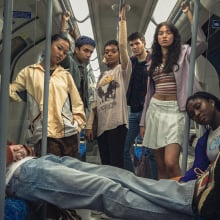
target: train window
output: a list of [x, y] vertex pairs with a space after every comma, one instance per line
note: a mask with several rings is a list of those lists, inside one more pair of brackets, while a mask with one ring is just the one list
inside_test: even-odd
[[18, 54], [19, 53], [27, 46], [27, 44], [23, 38], [19, 36], [16, 36], [16, 37], [12, 39], [12, 43], [11, 56], [11, 61], [13, 61], [13, 60]]
[[[174, 7], [177, 3], [179, 1], [175, 0], [169, 0], [169, 4], [168, 2], [163, 0], [159, 0], [153, 14], [153, 17], [156, 23], [160, 23], [166, 20], [167, 20], [167, 19]], [[167, 8], [166, 9], [166, 10], [163, 9]]]
[[[12, 39], [11, 46], [11, 63], [15, 58], [27, 45], [26, 41], [21, 37], [20, 36], [16, 36], [16, 37]], [[3, 56], [3, 51], [1, 50], [0, 54], [0, 58]], [[1, 61], [0, 64], [0, 68], [2, 68], [2, 63]], [[2, 59], [0, 59], [0, 60], [2, 61]]]
[[[155, 31], [156, 27], [157, 24], [162, 22], [166, 20], [168, 20], [167, 19], [174, 7], [177, 3], [177, 0], [173, 0], [169, 1], [169, 4], [167, 1], [159, 0], [155, 9], [153, 15], [145, 33], [145, 39], [147, 39], [146, 44], [147, 48], [151, 48], [151, 47], [153, 40], [153, 35]], [[166, 10], [163, 9], [166, 8]], [[162, 12], [164, 13], [161, 13]]]

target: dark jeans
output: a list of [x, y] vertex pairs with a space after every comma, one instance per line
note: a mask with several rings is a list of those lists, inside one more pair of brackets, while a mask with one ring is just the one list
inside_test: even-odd
[[97, 140], [98, 140], [98, 144], [101, 160], [102, 164], [105, 165], [110, 165], [115, 166], [121, 168], [123, 168], [123, 156], [125, 139], [127, 131], [127, 129], [125, 125], [121, 125], [114, 129], [106, 131], [99, 136]]

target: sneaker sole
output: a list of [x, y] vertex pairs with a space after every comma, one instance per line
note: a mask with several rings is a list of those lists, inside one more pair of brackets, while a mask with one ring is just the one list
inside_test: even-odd
[[214, 178], [213, 179], [207, 188], [207, 189], [204, 190], [202, 194], [198, 205], [198, 209], [201, 216], [206, 219], [208, 218], [213, 219], [213, 215], [216, 216], [220, 216], [220, 210], [219, 206], [220, 202], [220, 185], [218, 182], [220, 179], [220, 153], [218, 153], [217, 157], [211, 169], [214, 169], [214, 173], [213, 171], [211, 176], [210, 174], [210, 178]]

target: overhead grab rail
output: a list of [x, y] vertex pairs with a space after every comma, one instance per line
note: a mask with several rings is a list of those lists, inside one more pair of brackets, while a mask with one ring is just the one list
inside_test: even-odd
[[97, 55], [95, 58], [89, 60], [91, 61], [89, 62], [94, 61], [99, 58], [97, 57]]
[[151, 21], [156, 27], [158, 24], [155, 20], [153, 16], [151, 19]]
[[[67, 11], [70, 11], [68, 10], [67, 9], [65, 3], [64, 4], [63, 0], [58, 1], [60, 2], [61, 7], [65, 14]], [[70, 18], [68, 21], [69, 26], [73, 29], [71, 30], [74, 30], [74, 26], [72, 21], [71, 20]]]
[[[172, 22], [174, 25], [182, 14], [182, 9], [180, 8], [175, 16], [172, 21]], [[189, 0], [185, 0], [184, 3], [187, 4], [191, 1]]]
[[83, 23], [84, 22], [89, 18], [90, 18], [90, 15], [87, 15], [84, 19], [80, 20], [79, 20], [75, 17], [74, 17], [77, 22], [79, 23]]

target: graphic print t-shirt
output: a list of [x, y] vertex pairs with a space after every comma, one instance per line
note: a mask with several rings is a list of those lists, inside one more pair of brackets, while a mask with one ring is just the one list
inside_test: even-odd
[[210, 130], [210, 131], [207, 144], [207, 155], [209, 159], [211, 162], [214, 161], [219, 151], [220, 147], [220, 127], [218, 127], [218, 128], [214, 130]]
[[131, 66], [130, 61], [126, 70], [122, 70], [120, 63], [113, 69], [106, 71], [105, 72], [102, 77], [98, 83], [96, 90], [97, 111], [98, 113], [98, 137], [105, 131], [113, 129], [123, 124], [128, 125], [128, 117], [126, 97], [126, 92], [128, 87], [128, 83], [130, 78]]

